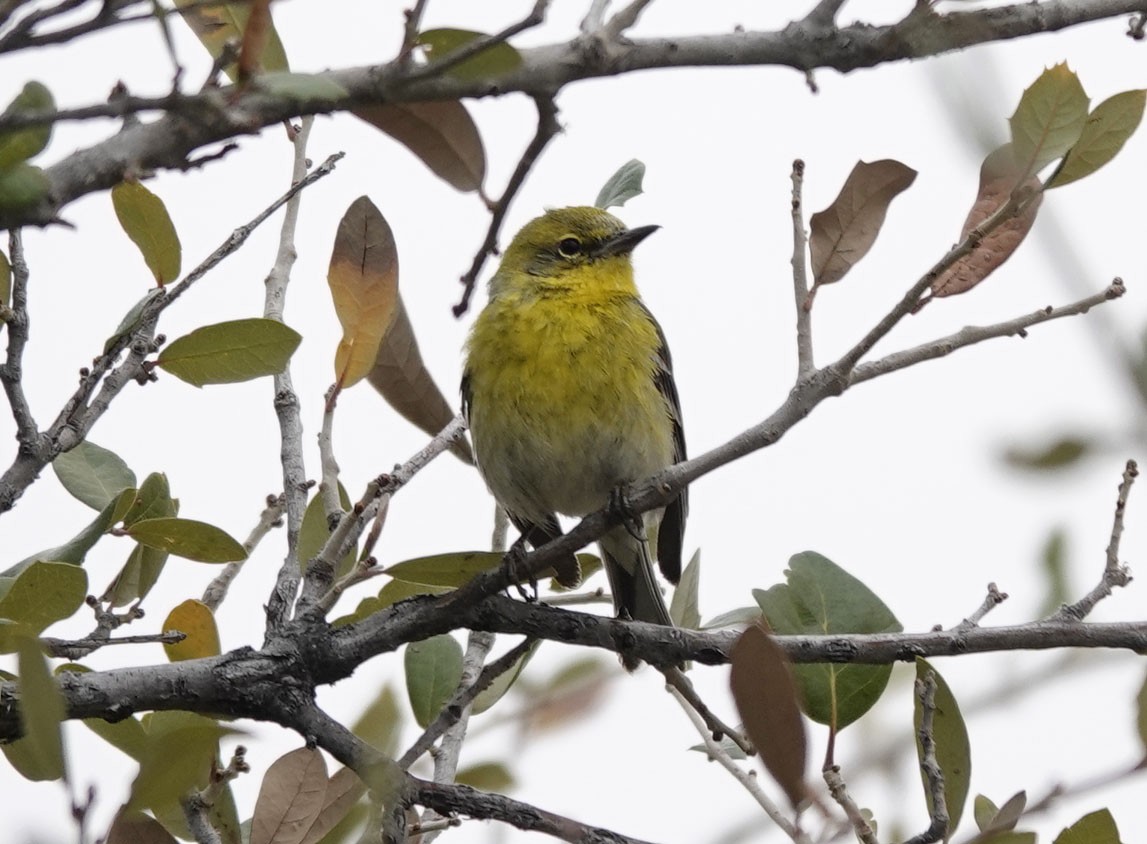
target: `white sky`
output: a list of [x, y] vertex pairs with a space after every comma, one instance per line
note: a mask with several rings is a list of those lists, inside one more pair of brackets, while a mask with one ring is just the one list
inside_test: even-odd
[[[1081, 297], [1123, 276], [1129, 294], [1091, 315], [1034, 328], [1026, 340], [999, 340], [878, 380], [819, 408], [779, 443], [693, 485], [687, 546], [703, 548], [703, 616], [751, 603], [750, 590], [778, 582], [790, 554], [814, 548], [855, 574], [886, 601], [909, 631], [956, 623], [978, 606], [988, 580], [1013, 595], [987, 623], [1028, 622], [1044, 597], [1037, 553], [1053, 524], [1069, 530], [1071, 577], [1080, 595], [1100, 576], [1119, 475], [1126, 457], [1142, 457], [1140, 413], [1108, 342], [1135, 343], [1143, 323], [1142, 197], [1147, 135], [1139, 133], [1107, 169], [1048, 196], [1032, 237], [1011, 262], [972, 294], [934, 303], [878, 347], [880, 353]], [[628, 223], [664, 226], [637, 253], [638, 284], [672, 344], [691, 454], [699, 454], [763, 418], [783, 400], [795, 374], [788, 174], [794, 156], [807, 160], [806, 209], [828, 206], [856, 159], [898, 158], [919, 171], [915, 185], [894, 202], [878, 245], [842, 284], [820, 292], [813, 318], [818, 362], [825, 363], [861, 336], [956, 239], [976, 187], [982, 126], [1000, 143], [1020, 93], [1046, 66], [1067, 59], [1095, 102], [1144, 83], [1142, 48], [1125, 37], [1126, 21], [1114, 20], [1061, 33], [849, 74], [820, 71], [815, 97], [799, 73], [779, 68], [656, 71], [572, 85], [558, 99], [565, 131], [545, 153], [508, 216], [507, 235], [546, 206], [589, 203], [614, 168], [634, 156], [647, 163], [646, 192], [619, 212]], [[346, 150], [337, 172], [305, 192], [287, 320], [305, 336], [292, 368], [303, 406], [309, 475], [319, 471], [315, 440], [339, 331], [324, 280], [337, 219], [354, 197], [367, 192], [388, 218], [400, 246], [401, 288], [430, 369], [453, 401], [470, 314], [458, 321], [448, 312], [489, 218], [477, 197], [455, 193], [389, 138], [348, 116], [320, 119], [311, 138], [311, 159]], [[575, 726], [517, 744], [512, 730], [491, 730], [468, 745], [462, 764], [512, 757], [521, 800], [655, 842], [708, 842], [748, 822], [760, 825], [746, 840], [780, 840], [745, 794], [718, 767], [685, 750], [699, 739], [650, 669], [629, 677], [609, 662], [616, 676], [606, 705]], [[256, 520], [264, 495], [279, 489], [278, 442], [269, 381], [199, 390], [162, 374], [157, 384], [126, 390], [91, 438], [122, 455], [138, 474], [166, 471], [185, 516], [213, 522], [242, 539]], [[974, 790], [1000, 803], [1023, 787], [1033, 796], [1132, 764], [1141, 752], [1133, 730], [1133, 696], [1144, 678], [1141, 659], [1088, 652], [1080, 661], [1098, 669], [1070, 674], [971, 718]], [[125, 310], [148, 290], [149, 274], [100, 193], [64, 209], [76, 229], [26, 232], [33, 329], [25, 359], [26, 387], [41, 426], [47, 426]], [[199, 173], [162, 174], [148, 185], [165, 200], [182, 238], [185, 272], [287, 187], [292, 149], [273, 127]], [[62, 107], [102, 101], [117, 78], [139, 95], [165, 92], [171, 68], [154, 30], [138, 25], [54, 49], [0, 59], [0, 103], [33, 77], [48, 83]], [[444, 456], [397, 496], [377, 554], [384, 565], [423, 554], [487, 547], [492, 506], [477, 475]], [[401, 4], [296, 1], [275, 5], [276, 22], [294, 69], [307, 71], [388, 61], [401, 41]], [[898, 667], [885, 699], [838, 740], [838, 756], [855, 799], [876, 812], [884, 841], [894, 827], [913, 834], [927, 824], [917, 773], [904, 763], [892, 780], [848, 773], [911, 722], [910, 667]], [[160, 330], [172, 339], [204, 323], [258, 315], [278, 235], [278, 216], [165, 316]], [[425, 439], [362, 385], [342, 398], [335, 444], [350, 494], [424, 445]], [[92, 516], [47, 473], [3, 519], [3, 555], [13, 561], [72, 536]], [[694, 3], [656, 0], [635, 35], [778, 28], [812, 4]], [[225, 648], [261, 642], [264, 603], [283, 553], [274, 534], [258, 549], [218, 616]], [[0, 768], [8, 840], [73, 840], [61, 787], [28, 784]], [[534, 129], [533, 106], [521, 96], [472, 103], [490, 157], [488, 189], [498, 195]], [[1000, 463], [1001, 450], [1075, 430], [1103, 432], [1112, 446], [1097, 459], [1048, 479], [1013, 472]], [[67, 728], [75, 780], [98, 787], [97, 830], [126, 794], [134, 766], [76, 724]], [[965, 706], [1002, 683], [1052, 664], [1057, 655], [1023, 653], [936, 661]], [[1073, 800], [1027, 824], [1047, 840], [1084, 812], [1111, 805], [1125, 841], [1147, 838], [1140, 781]], [[173, 558], [133, 632], [155, 632], [172, 605], [201, 591], [216, 569]], [[319, 700], [337, 717], [352, 719], [402, 664], [390, 654], [373, 660]], [[526, 12], [529, 2], [489, 5], [432, 0], [424, 24], [494, 31]], [[561, 0], [545, 26], [516, 40], [522, 46], [570, 39], [588, 3]], [[51, 163], [115, 130], [107, 123], [61, 126], [41, 161]], [[244, 739], [256, 772], [301, 742], [283, 730], [246, 725], [265, 740]], [[102, 591], [130, 550], [109, 537], [87, 559], [92, 592]], [[1096, 620], [1142, 619], [1147, 601], [1138, 583], [1100, 605]], [[1144, 556], [1144, 489], [1132, 493], [1122, 557], [1133, 564]], [[694, 679], [711, 705], [733, 721], [726, 669], [697, 668]], [[208, 60], [195, 39], [178, 23], [173, 29], [189, 87], [203, 78]], [[158, 646], [94, 654], [93, 667], [163, 661]], [[494, 825], [467, 823], [449, 837], [458, 842], [526, 840]], [[528, 670], [540, 679], [578, 654], [548, 643]], [[847, 4], [841, 20], [903, 13], [912, 4]], [[250, 813], [260, 780], [256, 773], [235, 784], [242, 817]], [[825, 730], [813, 726], [812, 768], [819, 767]], [[53, 635], [84, 635], [87, 618], [50, 630]], [[12, 422], [0, 413], [0, 440], [12, 454]]]

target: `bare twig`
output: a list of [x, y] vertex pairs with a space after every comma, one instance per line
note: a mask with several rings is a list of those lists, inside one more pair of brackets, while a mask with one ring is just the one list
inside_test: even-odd
[[244, 559], [226, 564], [221, 571], [206, 587], [201, 600], [213, 613], [218, 608], [227, 595], [230, 585], [261, 540], [275, 527], [281, 525], [281, 519], [286, 507], [285, 497], [281, 494], [277, 496], [269, 496], [257, 523], [243, 543], [243, 547], [247, 555]]
[[922, 678], [916, 681], [915, 688], [922, 707], [921, 724], [917, 735], [923, 752], [920, 766], [928, 785], [929, 801], [931, 805], [931, 821], [928, 829], [908, 840], [905, 844], [932, 844], [944, 838], [947, 834], [950, 821], [946, 801], [943, 772], [937, 759], [934, 729], [935, 697], [937, 686], [935, 674], [930, 671]]
[[403, 42], [396, 61], [404, 64], [408, 62], [418, 41], [422, 20], [427, 4], [427, 0], [417, 0], [412, 8], [404, 11], [405, 21]]
[[579, 25], [579, 31], [584, 35], [591, 35], [600, 31], [604, 24], [604, 16], [609, 4], [610, 0], [591, 0], [590, 6]]
[[820, 0], [817, 4], [803, 19], [802, 24], [818, 28], [831, 28], [835, 26], [836, 16], [846, 0]]
[[756, 750], [746, 736], [736, 729], [726, 724], [713, 713], [700, 697], [688, 677], [677, 667], [662, 669], [668, 687], [675, 691], [677, 696], [691, 706], [707, 727], [714, 741], [719, 742], [725, 736], [748, 756], [756, 755]]
[[766, 814], [792, 841], [798, 844], [809, 844], [808, 836], [785, 815], [774, 801], [765, 794], [754, 772], [746, 770], [737, 764], [713, 737], [711, 730], [695, 708], [675, 686], [668, 686], [668, 691], [675, 698], [697, 730], [703, 741], [709, 758], [724, 767], [762, 808]]
[[1119, 548], [1124, 526], [1124, 514], [1130, 489], [1138, 475], [1138, 468], [1135, 460], [1128, 459], [1119, 488], [1109, 543], [1106, 550], [1104, 571], [1100, 582], [1086, 595], [1076, 603], [1062, 606], [1051, 618], [1056, 621], [1080, 621], [1086, 617], [1100, 601], [1111, 595], [1114, 588], [1127, 586], [1132, 578], [1130, 569], [1119, 561]]
[[0, 383], [4, 388], [17, 429], [17, 439], [22, 449], [37, 451], [42, 447], [41, 436], [25, 394], [22, 381], [23, 369], [23, 354], [28, 339], [29, 319], [27, 304], [29, 269], [24, 251], [21, 232], [17, 229], [9, 233], [9, 252], [12, 275], [12, 304], [7, 322], [8, 339], [7, 354], [4, 364], [0, 368]]
[[802, 188], [805, 165], [802, 160], [798, 159], [793, 162], [791, 178], [792, 183], [791, 206], [793, 233], [793, 252], [792, 259], [796, 320], [796, 334], [798, 358], [798, 378], [808, 377], [815, 369], [811, 327], [811, 303], [807, 275], [807, 238], [803, 216]]
[[453, 308], [454, 316], [460, 316], [466, 312], [479, 275], [488, 257], [496, 253], [498, 234], [510, 205], [536, 161], [550, 140], [562, 130], [557, 120], [557, 106], [551, 97], [534, 97], [539, 119], [535, 135], [523, 153], [502, 195], [494, 204], [491, 210], [491, 220], [486, 236], [469, 269], [460, 279], [464, 287], [462, 298]]
[[857, 838], [864, 844], [880, 844], [875, 831], [869, 822], [863, 815], [848, 791], [846, 784], [841, 774], [839, 765], [833, 765], [824, 769], [822, 773], [830, 794], [834, 801], [842, 807]]
[[992, 582], [987, 585], [987, 592], [983, 601], [976, 611], [955, 626], [954, 630], [965, 630], [977, 626], [982, 619], [992, 610], [1008, 598], [1008, 594], [999, 591], [996, 583]]
[[653, 0], [631, 0], [631, 2], [614, 14], [605, 27], [605, 34], [612, 39], [616, 39], [624, 32], [634, 26], [642, 13]]
[[[280, 430], [280, 462], [282, 474], [286, 521], [286, 552], [267, 606], [267, 625], [269, 631], [284, 623], [298, 588], [301, 567], [298, 552], [299, 533], [306, 506], [308, 488], [302, 442], [302, 424], [298, 397], [294, 389], [289, 362], [285, 369], [274, 376], [274, 407]], [[296, 258], [295, 233], [300, 207], [300, 193], [296, 190], [287, 202], [275, 261], [266, 281], [264, 316], [280, 322], [284, 321], [284, 306], [292, 268]], [[292, 185], [301, 185], [307, 177], [308, 162], [306, 148], [314, 118], [306, 117], [292, 139], [294, 150], [291, 180]]]
[[176, 644], [186, 639], [186, 634], [178, 631], [170, 631], [162, 633], [134, 635], [112, 638], [92, 634], [79, 640], [67, 640], [50, 637], [41, 637], [39, 641], [44, 651], [52, 657], [74, 660], [83, 658], [101, 647], [115, 645], [148, 644]]

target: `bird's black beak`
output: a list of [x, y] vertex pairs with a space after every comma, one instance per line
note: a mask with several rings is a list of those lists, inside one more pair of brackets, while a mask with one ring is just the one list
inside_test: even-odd
[[642, 241], [661, 227], [657, 225], [649, 225], [626, 230], [600, 243], [591, 255], [596, 258], [628, 254]]

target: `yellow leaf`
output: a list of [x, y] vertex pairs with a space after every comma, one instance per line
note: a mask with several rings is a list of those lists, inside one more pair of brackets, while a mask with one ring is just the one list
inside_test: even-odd
[[196, 599], [188, 599], [173, 609], [164, 621], [163, 632], [178, 631], [187, 635], [184, 640], [175, 644], [165, 644], [164, 649], [171, 662], [219, 655], [221, 651], [219, 636], [213, 613], [206, 605]]

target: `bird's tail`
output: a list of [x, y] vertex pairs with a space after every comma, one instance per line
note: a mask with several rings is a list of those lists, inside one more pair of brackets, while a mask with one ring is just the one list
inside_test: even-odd
[[[603, 536], [600, 542], [604, 565], [609, 579], [617, 616], [668, 626], [673, 624], [656, 578], [654, 564], [647, 540], [639, 539], [630, 533], [626, 526], [618, 526]], [[623, 657], [623, 661], [630, 670], [637, 666]]]

